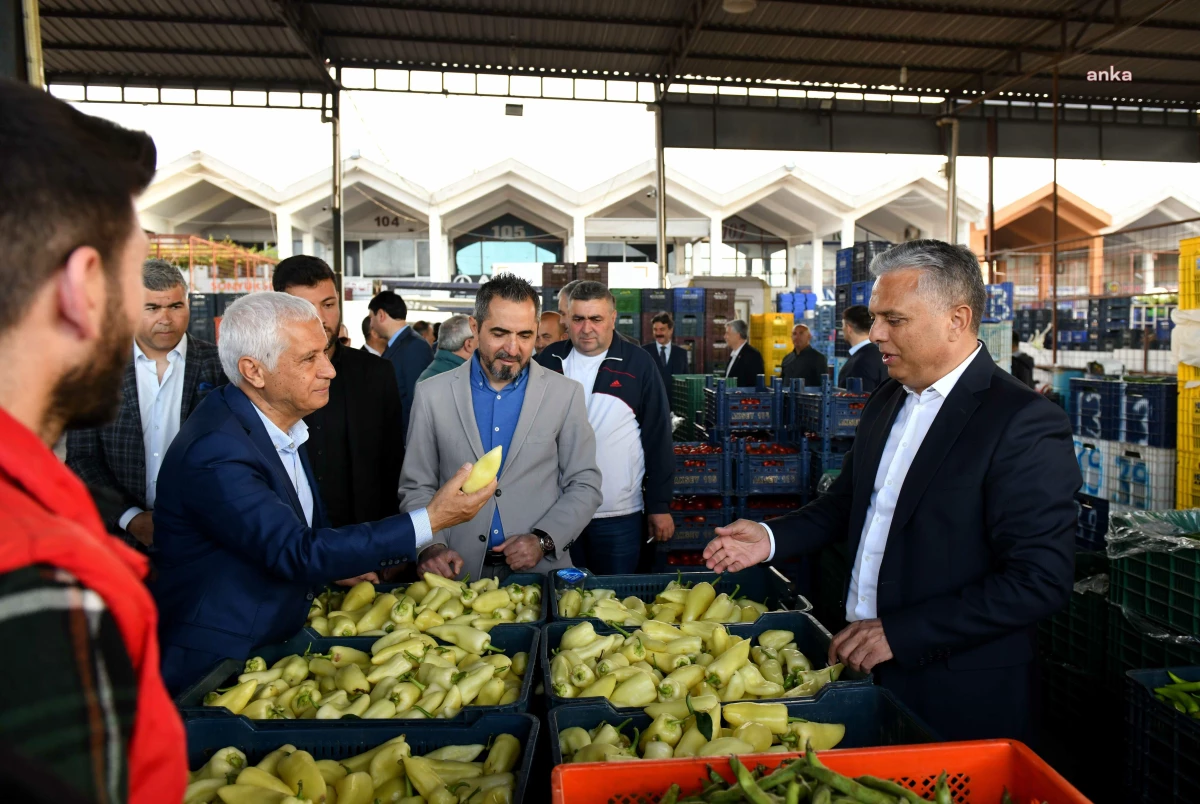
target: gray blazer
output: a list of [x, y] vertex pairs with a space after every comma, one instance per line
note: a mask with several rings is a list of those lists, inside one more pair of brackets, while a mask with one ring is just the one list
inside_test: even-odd
[[[531, 361], [523, 405], [499, 481], [497, 493], [472, 521], [434, 534], [434, 541], [457, 551], [464, 558], [464, 571], [477, 579], [482, 571], [488, 530], [497, 504], [507, 535], [529, 533], [534, 527], [545, 531], [555, 540], [557, 560], [543, 560], [530, 571], [542, 573], [572, 565], [567, 548], [590, 521], [602, 500], [601, 475], [596, 463], [594, 433], [588, 421], [582, 385]], [[484, 453], [474, 414], [470, 380], [472, 359], [455, 369], [430, 378], [417, 385], [408, 432], [406, 455], [400, 479], [399, 494], [401, 510], [407, 512], [426, 506], [437, 489], [465, 463], [477, 461]]]

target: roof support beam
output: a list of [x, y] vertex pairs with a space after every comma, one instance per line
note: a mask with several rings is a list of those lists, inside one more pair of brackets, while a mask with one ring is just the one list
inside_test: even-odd
[[330, 76], [328, 60], [325, 53], [324, 42], [315, 14], [302, 0], [273, 0], [272, 5], [278, 15], [301, 45], [307, 55], [320, 72], [330, 91], [337, 92], [340, 88], [339, 82]]
[[201, 25], [281, 29], [287, 25], [278, 19], [264, 18], [251, 18], [224, 16], [139, 13], [66, 9], [44, 9], [40, 15], [43, 19], [60, 19], [80, 21], [140, 24], [164, 24]]

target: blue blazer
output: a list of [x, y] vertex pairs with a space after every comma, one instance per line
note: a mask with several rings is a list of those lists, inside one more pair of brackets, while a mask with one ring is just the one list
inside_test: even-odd
[[684, 374], [688, 373], [687, 359], [688, 355], [684, 349], [673, 343], [666, 364], [663, 363], [659, 349], [659, 345], [655, 340], [643, 345], [644, 349], [651, 354], [663, 380], [668, 394], [669, 400], [672, 390], [672, 379], [674, 374]]
[[155, 512], [155, 575], [150, 587], [158, 607], [163, 673], [168, 689], [177, 694], [220, 658], [247, 658], [256, 647], [286, 640], [303, 627], [313, 592], [331, 582], [397, 564], [414, 556], [415, 536], [407, 513], [370, 523], [331, 529], [304, 449], [299, 452], [314, 497], [313, 526], [307, 526], [301, 504], [254, 405], [240, 389], [231, 385], [212, 392], [185, 422], [167, 452], [160, 471]]
[[415, 388], [421, 373], [433, 362], [433, 352], [429, 344], [408, 326], [384, 352], [382, 357], [390, 361], [394, 369], [401, 400], [402, 431], [406, 441], [407, 429]]

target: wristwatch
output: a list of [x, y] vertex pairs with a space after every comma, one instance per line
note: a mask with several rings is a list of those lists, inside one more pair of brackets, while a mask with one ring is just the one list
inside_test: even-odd
[[556, 546], [551, 536], [543, 530], [537, 528], [530, 530], [532, 534], [538, 537], [540, 546], [545, 557], [551, 560], [556, 559]]

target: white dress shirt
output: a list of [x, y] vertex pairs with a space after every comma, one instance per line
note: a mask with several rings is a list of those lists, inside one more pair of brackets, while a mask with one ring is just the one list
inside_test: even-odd
[[853, 355], [871, 341], [869, 339], [865, 339], [854, 345], [849, 348], [848, 353], [851, 357]]
[[671, 354], [672, 345], [670, 343], [666, 344], [655, 342], [655, 344], [658, 355], [662, 360], [665, 366], [667, 365]]
[[[298, 450], [308, 439], [308, 426], [301, 418], [286, 434], [255, 405], [255, 411], [263, 423], [297, 495], [308, 527], [313, 527], [314, 497]], [[408, 513], [414, 529], [415, 549], [417, 555], [432, 542], [433, 533], [426, 507]]]
[[[156, 361], [145, 354], [138, 344], [134, 342], [134, 369], [136, 378], [140, 419], [142, 427], [146, 476], [145, 498], [148, 510], [154, 508], [158, 475], [165, 453], [180, 429], [188, 339], [185, 333], [177, 345], [167, 356], [168, 366], [160, 382], [158, 377]], [[126, 510], [119, 519], [119, 525], [124, 530], [132, 519], [144, 511], [135, 505]]]
[[[850, 622], [877, 617], [877, 597], [879, 572], [897, 502], [910, 467], [943, 404], [966, 369], [981, 351], [981, 343], [970, 356], [949, 373], [919, 394], [905, 386], [906, 399], [889, 433], [875, 478], [861, 538], [852, 571], [846, 606], [846, 619]], [[775, 540], [772, 530], [764, 524], [770, 543], [769, 561], [775, 555]]]
[[725, 377], [728, 378], [735, 362], [738, 356], [746, 344], [744, 341], [741, 345], [731, 351]]

